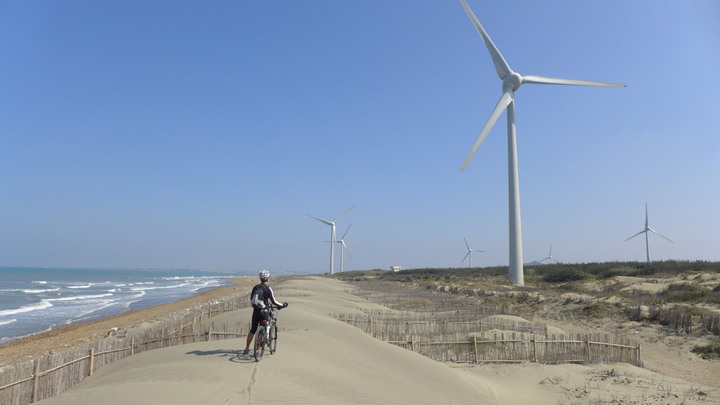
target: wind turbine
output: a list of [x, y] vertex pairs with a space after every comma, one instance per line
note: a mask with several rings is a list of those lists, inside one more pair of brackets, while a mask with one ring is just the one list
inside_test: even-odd
[[514, 94], [525, 83], [536, 84], [573, 85], [611, 87], [626, 87], [621, 84], [582, 80], [553, 78], [531, 75], [522, 75], [512, 70], [469, 7], [465, 0], [461, 0], [464, 8], [476, 28], [489, 52], [497, 74], [502, 81], [502, 95], [463, 164], [461, 170], [462, 172], [469, 163], [495, 123], [503, 112], [507, 109], [508, 155], [509, 223], [509, 269], [508, 276], [513, 283], [519, 285], [524, 285], [522, 249], [522, 238], [517, 153], [517, 147], [515, 123]]
[[306, 214], [305, 215], [309, 217], [317, 220], [331, 227], [330, 246], [330, 269], [329, 271], [330, 275], [334, 275], [334, 252], [336, 240], [336, 222], [338, 221], [352, 209], [356, 206], [354, 205], [348, 209], [340, 215], [331, 221], [326, 220], [322, 219]]
[[344, 239], [348, 232], [352, 224], [350, 224], [343, 235], [342, 236], [336, 243], [340, 245], [341, 268], [340, 272], [344, 272], [344, 252], [347, 251], [349, 256], [350, 254], [345, 243]]
[[645, 226], [643, 230], [626, 239], [625, 242], [643, 233], [645, 233], [646, 250], [646, 254], [647, 262], [650, 263], [649, 251], [648, 232], [651, 232], [673, 243], [673, 241], [649, 227], [648, 223], [648, 219], [647, 202], [645, 205]]
[[554, 260], [556, 262], [554, 263], [559, 263], [552, 255], [552, 246], [550, 246], [549, 256], [539, 261], [539, 263], [541, 263], [546, 260], [549, 260], [549, 262], [551, 265]]
[[464, 238], [465, 244], [467, 248], [467, 253], [461, 262], [465, 262], [464, 261], [469, 258], [469, 267], [472, 268], [472, 253], [475, 252], [483, 252], [485, 251], [479, 250], [471, 249], [465, 237]]

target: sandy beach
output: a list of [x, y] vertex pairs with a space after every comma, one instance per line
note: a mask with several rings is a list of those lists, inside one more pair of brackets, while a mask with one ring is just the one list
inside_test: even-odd
[[[42, 404], [150, 404], [163, 403], [186, 404], [245, 404], [268, 400], [278, 404], [555, 404], [617, 403], [632, 404], [720, 403], [719, 383], [710, 385], [688, 381], [626, 364], [584, 365], [569, 364], [557, 365], [522, 364], [518, 365], [473, 365], [435, 362], [416, 353], [379, 341], [335, 318], [334, 314], [350, 314], [384, 307], [352, 294], [354, 287], [338, 280], [310, 276], [278, 282], [275, 287], [277, 297], [292, 304], [280, 313], [280, 334], [278, 352], [257, 363], [252, 357], [240, 354], [245, 339], [234, 339], [188, 344], [140, 353], [100, 369], [95, 374], [61, 395], [38, 402]], [[250, 309], [227, 312], [214, 318], [212, 322], [249, 322]], [[234, 286], [209, 291], [212, 296], [247, 293], [245, 286]], [[151, 309], [160, 313], [187, 307], [188, 302], [181, 302]], [[80, 325], [74, 329], [79, 333], [108, 325], [100, 321], [91, 325]], [[123, 316], [105, 321], [118, 325]], [[240, 283], [252, 284], [255, 280], [245, 280]], [[207, 295], [193, 299], [209, 299]], [[134, 315], [142, 317], [144, 310]], [[66, 331], [56, 335], [71, 335]]]

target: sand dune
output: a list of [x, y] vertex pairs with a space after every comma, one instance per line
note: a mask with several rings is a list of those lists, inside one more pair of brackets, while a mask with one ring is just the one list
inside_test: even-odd
[[[334, 318], [332, 314], [360, 312], [364, 309], [381, 307], [350, 294], [351, 286], [336, 280], [319, 277], [309, 277], [285, 282], [276, 288], [276, 296], [292, 305], [281, 312], [278, 352], [256, 363], [252, 357], [238, 354], [244, 346], [244, 338], [183, 345], [141, 353], [105, 367], [66, 393], [43, 401], [39, 404], [207, 404], [249, 404], [267, 400], [274, 404], [531, 404], [638, 403], [650, 404], [719, 402], [720, 398], [716, 388], [698, 386], [628, 365], [605, 365], [591, 366], [571, 365], [547, 366], [535, 364], [475, 366], [439, 363], [412, 352], [381, 342]], [[250, 309], [227, 313], [214, 318], [212, 322], [249, 322]]]
[[[257, 364], [251, 356], [237, 355], [244, 344], [243, 339], [236, 339], [192, 344], [145, 352], [105, 367], [66, 393], [43, 401], [39, 404], [188, 404], [246, 404], [266, 399], [275, 404], [456, 404], [497, 403], [480, 378], [374, 339], [355, 328], [332, 318], [329, 313], [347, 313], [373, 306], [347, 293], [345, 283], [323, 278], [289, 281], [275, 291], [278, 298], [290, 302], [291, 306], [281, 312], [278, 352]], [[223, 315], [226, 322], [249, 322], [250, 310]]]

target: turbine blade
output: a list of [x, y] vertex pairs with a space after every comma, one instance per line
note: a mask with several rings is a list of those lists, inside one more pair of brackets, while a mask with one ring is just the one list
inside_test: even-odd
[[465, 261], [471, 253], [469, 250], [468, 252], [461, 261], [461, 263], [465, 262]]
[[512, 72], [512, 70], [499, 51], [468, 5], [464, 0], [461, 1], [466, 12], [475, 26], [490, 54], [496, 71], [501, 80], [505, 79], [506, 76]]
[[505, 92], [500, 99], [485, 125], [482, 131], [465, 160], [460, 171], [464, 170], [472, 159], [477, 150], [489, 133], [490, 130], [503, 112], [513, 100], [512, 92]]
[[641, 231], [626, 239], [625, 241], [627, 241], [643, 233], [647, 232], [647, 230], [642, 230], [644, 231]]
[[311, 218], [315, 219], [328, 225], [332, 225], [332, 223], [328, 221], [312, 216], [308, 214], [304, 214], [307, 216]]
[[468, 250], [469, 251], [471, 250], [467, 241], [465, 237], [463, 238], [465, 243]]
[[665, 236], [659, 233], [653, 229], [649, 227], [648, 226], [648, 230], [661, 237], [671, 242], [671, 243], [675, 243], [674, 242]]
[[605, 87], [627, 87], [626, 85], [606, 82], [571, 79], [554, 78], [532, 75], [528, 75], [526, 76], [522, 76], [522, 83], [541, 84], [564, 85], [590, 86]]
[[336, 218], [335, 218], [333, 222], [336, 222], [345, 215], [352, 209], [356, 206], [354, 205], [353, 205], [344, 212], [339, 216]]
[[344, 238], [347, 234], [349, 230], [352, 225], [351, 223], [346, 230], [345, 232], [340, 239], [343, 240]]

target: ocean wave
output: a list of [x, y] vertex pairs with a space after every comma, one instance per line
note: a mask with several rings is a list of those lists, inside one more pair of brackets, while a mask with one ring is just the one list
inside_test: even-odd
[[49, 308], [54, 305], [47, 300], [43, 300], [43, 301], [33, 304], [14, 309], [4, 310], [0, 311], [0, 316], [14, 315], [16, 314], [30, 312], [43, 309]]
[[77, 285], [67, 286], [67, 288], [72, 289], [86, 289], [91, 287], [93, 285], [89, 284], [86, 284], [88, 285]]
[[25, 293], [32, 294], [42, 293], [49, 292], [59, 291], [59, 288], [55, 288], [53, 289], [25, 289], [17, 290]]
[[165, 286], [145, 287], [136, 287], [129, 289], [132, 291], [144, 291], [162, 289], [170, 289], [188, 287], [186, 286], [192, 285], [189, 283], [182, 283], [184, 284], [169, 285]]
[[45, 281], [32, 281], [33, 284], [46, 284], [49, 282]]
[[96, 306], [74, 316], [75, 319], [72, 321], [78, 321], [83, 320], [88, 315], [101, 310], [112, 306], [119, 303], [117, 300], [110, 299], [108, 300], [101, 300], [100, 305]]
[[0, 326], [9, 324], [17, 321], [17, 319], [8, 319], [10, 320], [0, 321]]
[[90, 299], [97, 299], [110, 296], [114, 296], [113, 295], [112, 293], [107, 293], [105, 294], [87, 295], [75, 296], [59, 298], [46, 299], [42, 301], [44, 302], [67, 301], [79, 300]]

